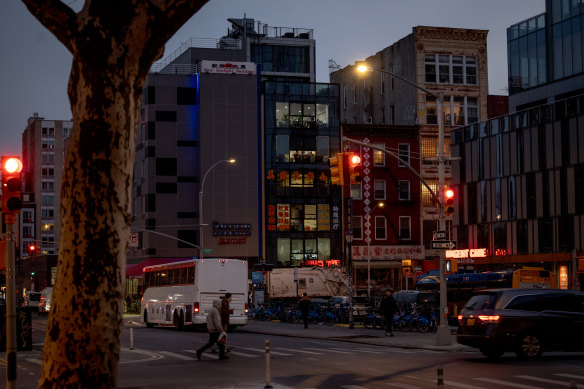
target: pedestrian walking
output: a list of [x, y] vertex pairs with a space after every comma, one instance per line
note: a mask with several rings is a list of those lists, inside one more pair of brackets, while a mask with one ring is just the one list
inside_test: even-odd
[[304, 324], [304, 328], [308, 328], [308, 318], [310, 310], [310, 300], [306, 293], [303, 293], [302, 298], [299, 303], [299, 307], [301, 312]]
[[234, 309], [230, 309], [230, 303], [232, 300], [232, 294], [230, 293], [226, 293], [224, 298], [221, 301], [221, 308], [220, 312], [221, 316], [221, 321], [223, 328], [223, 329], [226, 333], [229, 325], [230, 319], [230, 314], [232, 314]]
[[221, 300], [217, 299], [213, 300], [213, 304], [211, 309], [207, 317], [207, 326], [209, 333], [209, 339], [208, 343], [201, 348], [197, 350], [196, 354], [198, 360], [201, 360], [201, 354], [206, 350], [216, 344], [219, 350], [219, 359], [222, 360], [229, 359], [225, 354], [225, 347], [223, 343], [219, 340], [222, 335], [226, 337], [221, 321], [220, 308], [221, 310]]
[[386, 290], [384, 298], [380, 301], [380, 311], [384, 316], [385, 321], [386, 325], [386, 330], [385, 335], [388, 336], [393, 337], [392, 327], [393, 323], [393, 319], [394, 315], [397, 310], [397, 304], [393, 296], [393, 289], [388, 289], [390, 290]]

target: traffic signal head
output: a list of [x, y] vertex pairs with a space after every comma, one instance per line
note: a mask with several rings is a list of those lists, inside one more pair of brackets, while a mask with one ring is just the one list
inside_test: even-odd
[[454, 212], [454, 190], [450, 188], [445, 188], [444, 193], [444, 212], [445, 216], [451, 216]]
[[445, 259], [445, 267], [444, 272], [450, 274], [457, 273], [457, 259], [453, 258], [451, 259]]
[[359, 155], [355, 154], [351, 154], [349, 157], [350, 180], [351, 184], [358, 184], [360, 183], [362, 179], [361, 174], [361, 169], [362, 169], [360, 165], [361, 161], [361, 157]]
[[329, 159], [331, 178], [331, 184], [335, 185], [339, 185], [344, 186], [344, 176], [343, 165], [344, 157], [343, 153], [336, 153], [336, 157], [332, 157]]
[[29, 245], [28, 249], [29, 255], [33, 255], [36, 251], [36, 246], [34, 244], [30, 244], [32, 245]]
[[19, 212], [22, 206], [21, 193], [21, 173], [23, 165], [20, 159], [16, 157], [1, 157], [1, 171], [2, 193], [2, 214], [14, 214]]

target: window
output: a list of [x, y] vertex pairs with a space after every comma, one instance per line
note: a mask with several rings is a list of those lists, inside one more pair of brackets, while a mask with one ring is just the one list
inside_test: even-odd
[[436, 137], [421, 136], [420, 138], [421, 156], [423, 164], [433, 164], [433, 161], [428, 161], [425, 159], [432, 158], [436, 158], [437, 154], [438, 145], [438, 138]]
[[290, 154], [289, 139], [289, 135], [276, 135], [276, 147], [277, 163], [288, 163]]
[[425, 82], [430, 83], [451, 84], [458, 84], [477, 85], [477, 57], [467, 56], [447, 55], [425, 54]]
[[54, 165], [54, 153], [43, 153], [41, 157], [41, 161], [43, 165]]
[[328, 163], [329, 155], [330, 154], [329, 137], [327, 136], [316, 136], [316, 159], [317, 163]]
[[400, 240], [410, 240], [411, 238], [411, 217], [409, 216], [400, 216], [399, 219], [400, 237], [399, 235]]
[[[385, 166], [385, 154], [382, 150], [373, 149], [373, 165], [376, 166]], [[374, 146], [380, 147], [384, 149], [385, 149], [385, 144], [381, 143], [374, 143]]]
[[44, 205], [54, 205], [54, 196], [50, 195], [42, 195], [41, 198], [41, 204]]
[[49, 220], [54, 219], [54, 209], [49, 209], [43, 208], [41, 211], [41, 218], [44, 220]]
[[398, 184], [399, 186], [399, 200], [402, 201], [406, 201], [410, 200], [410, 181], [408, 180], [400, 180]]
[[[422, 206], [425, 207], [430, 207], [434, 206], [434, 201], [435, 201], [431, 193], [425, 185], [421, 185], [422, 197]], [[437, 193], [438, 188], [438, 184], [437, 180], [429, 180], [427, 179], [426, 181], [434, 193]]]
[[436, 98], [432, 96], [426, 96], [426, 123], [429, 124], [436, 124], [438, 123], [437, 118], [437, 107]]
[[305, 205], [304, 208], [304, 231], [317, 231], [317, 216], [316, 205]]
[[177, 120], [177, 112], [175, 111], [156, 111], [156, 121], [163, 122], [176, 122]]
[[55, 145], [54, 141], [52, 140], [43, 140], [41, 143], [41, 149], [50, 150], [50, 149], [54, 149]]
[[385, 200], [385, 193], [386, 181], [384, 180], [375, 180], [374, 185], [374, 199], [379, 200]]
[[385, 240], [387, 239], [386, 234], [386, 220], [385, 216], [375, 216], [375, 239], [378, 240]]
[[43, 232], [54, 231], [54, 223], [42, 223], [42, 230]]
[[54, 191], [55, 187], [55, 182], [53, 181], [42, 181], [41, 183], [41, 187], [42, 191]]
[[196, 105], [196, 96], [197, 98], [196, 88], [184, 87], [177, 87], [177, 105]]
[[398, 166], [403, 167], [410, 164], [410, 145], [406, 143], [402, 143], [398, 145], [398, 156], [401, 160], [402, 161], [398, 162]]
[[361, 216], [353, 216], [352, 221], [353, 239], [358, 240], [364, 239], [363, 238], [363, 217]]
[[316, 137], [296, 136], [290, 136], [290, 163], [306, 163], [314, 164], [316, 160]]
[[466, 109], [468, 121], [466, 122], [469, 124], [475, 123], [479, 121], [478, 112], [478, 103], [477, 98], [466, 97], [468, 98], [466, 99], [467, 105], [467, 111]]
[[177, 176], [177, 158], [156, 158], [156, 176]]
[[280, 128], [284, 128], [288, 127], [290, 122], [289, 111], [289, 103], [285, 102], [276, 102], [276, 127]]
[[355, 184], [350, 184], [351, 193], [351, 197], [354, 199], [361, 199], [362, 197], [362, 193], [361, 195], [362, 189], [362, 183], [357, 183]]

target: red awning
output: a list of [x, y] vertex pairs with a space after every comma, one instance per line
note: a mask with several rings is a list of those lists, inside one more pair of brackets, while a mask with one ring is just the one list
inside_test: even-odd
[[126, 268], [126, 278], [143, 278], [143, 269], [148, 266], [158, 265], [163, 264], [175, 262], [184, 261], [192, 258], [149, 258], [137, 264], [128, 264]]

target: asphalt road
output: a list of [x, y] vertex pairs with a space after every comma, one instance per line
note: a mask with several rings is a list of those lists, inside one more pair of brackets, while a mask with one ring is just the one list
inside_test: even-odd
[[[570, 388], [571, 382], [584, 389], [584, 353], [560, 353], [546, 354], [539, 360], [530, 362], [517, 359], [513, 354], [505, 354], [498, 362], [491, 362], [475, 351], [440, 351], [365, 345], [331, 340], [308, 339], [241, 333], [231, 333], [228, 342], [231, 346], [230, 360], [218, 361], [217, 355], [209, 352], [203, 355], [203, 361], [196, 360], [195, 350], [206, 342], [208, 333], [190, 330], [181, 333], [170, 328], [134, 328], [134, 350], [129, 350], [129, 327], [123, 331], [119, 381], [119, 387], [127, 389], [142, 388], [263, 388], [265, 384], [265, 338], [271, 342], [271, 374], [273, 388], [342, 388], [349, 389], [372, 388], [437, 388], [437, 365], [443, 365], [445, 388], [489, 389], [506, 388]], [[46, 319], [34, 317], [33, 322], [33, 352], [18, 352], [18, 388], [25, 389], [36, 387], [40, 371], [42, 339]], [[0, 354], [0, 388], [5, 380], [5, 354]]]

